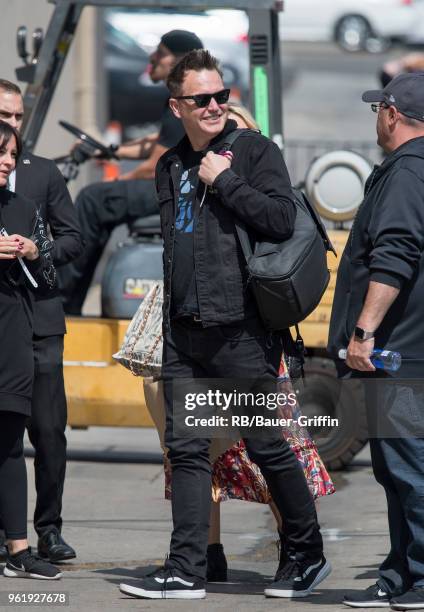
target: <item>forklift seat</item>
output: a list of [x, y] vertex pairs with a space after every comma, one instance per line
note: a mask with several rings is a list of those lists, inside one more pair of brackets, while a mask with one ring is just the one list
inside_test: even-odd
[[131, 236], [144, 236], [161, 235], [160, 215], [158, 214], [143, 217], [139, 217], [129, 224], [129, 231]]

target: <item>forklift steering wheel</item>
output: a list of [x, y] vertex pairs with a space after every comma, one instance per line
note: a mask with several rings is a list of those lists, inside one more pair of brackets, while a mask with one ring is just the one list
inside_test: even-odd
[[74, 136], [94, 149], [100, 151], [101, 155], [108, 159], [113, 158], [118, 159], [112, 147], [106, 146], [95, 139], [80, 129], [80, 128], [60, 119], [59, 125], [74, 135]]

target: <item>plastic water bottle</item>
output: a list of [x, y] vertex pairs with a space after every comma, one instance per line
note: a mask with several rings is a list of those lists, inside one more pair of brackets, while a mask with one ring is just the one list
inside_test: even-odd
[[[374, 349], [370, 356], [370, 360], [376, 368], [388, 371], [396, 372], [401, 366], [402, 361], [401, 354], [398, 352], [379, 349]], [[339, 359], [345, 360], [347, 355], [347, 349], [340, 349], [338, 355]]]

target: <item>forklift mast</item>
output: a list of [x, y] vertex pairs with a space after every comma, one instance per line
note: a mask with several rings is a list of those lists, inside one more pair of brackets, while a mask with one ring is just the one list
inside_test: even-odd
[[251, 93], [250, 106], [263, 134], [273, 139], [283, 149], [282, 124], [281, 74], [278, 21], [278, 13], [282, 8], [282, 1], [270, 0], [192, 0], [47, 0], [56, 5], [35, 62], [16, 69], [17, 80], [28, 83], [24, 93], [24, 107], [25, 111], [22, 132], [26, 147], [30, 150], [34, 149], [46, 116], [80, 18], [85, 6], [103, 7], [168, 8], [200, 10], [229, 8], [246, 11], [249, 21], [250, 88]]

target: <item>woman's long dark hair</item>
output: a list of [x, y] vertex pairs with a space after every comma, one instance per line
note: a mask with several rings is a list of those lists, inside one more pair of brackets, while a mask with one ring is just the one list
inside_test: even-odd
[[8, 144], [13, 135], [16, 141], [16, 162], [17, 162], [22, 152], [22, 140], [20, 135], [18, 131], [12, 126], [5, 122], [0, 120], [0, 146], [4, 146]]

